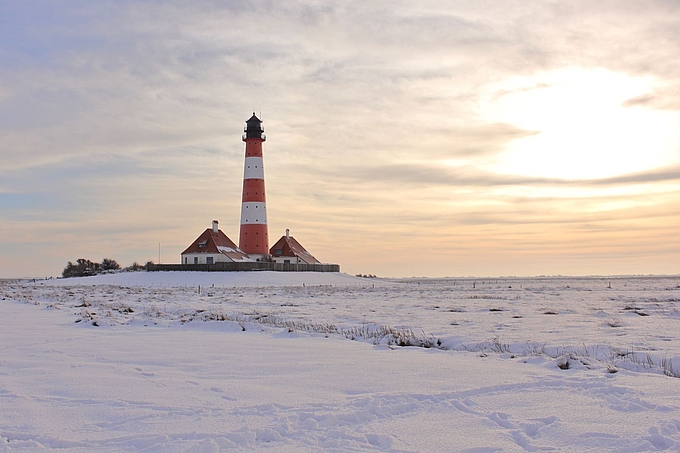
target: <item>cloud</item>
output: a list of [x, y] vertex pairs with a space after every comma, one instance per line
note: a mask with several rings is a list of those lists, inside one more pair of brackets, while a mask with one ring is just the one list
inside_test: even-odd
[[660, 90], [653, 93], [646, 93], [642, 95], [634, 97], [625, 101], [622, 105], [625, 107], [631, 108], [638, 107], [653, 110], [671, 110], [680, 111], [680, 95], [679, 84], [671, 89]]
[[310, 177], [315, 176], [329, 183], [343, 183], [353, 187], [381, 185], [386, 189], [399, 187], [424, 188], [436, 186], [443, 186], [453, 188], [487, 188], [508, 186], [574, 188], [582, 187], [627, 186], [634, 184], [673, 183], [680, 182], [680, 167], [670, 167], [612, 177], [593, 179], [572, 179], [546, 178], [492, 173], [471, 166], [455, 167], [448, 166], [444, 163], [436, 164], [419, 162], [387, 163], [381, 165], [348, 165], [331, 168], [323, 167], [311, 167], [306, 169]]
[[604, 178], [599, 180], [587, 181], [591, 184], [596, 185], [623, 185], [634, 184], [657, 183], [674, 183], [680, 181], [680, 166], [675, 167], [661, 168], [649, 171], [629, 174], [610, 178]]

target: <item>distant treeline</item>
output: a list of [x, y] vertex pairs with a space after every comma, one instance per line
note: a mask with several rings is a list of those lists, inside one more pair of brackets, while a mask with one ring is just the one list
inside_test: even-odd
[[104, 258], [101, 263], [93, 262], [88, 259], [77, 259], [75, 263], [69, 261], [62, 273], [62, 277], [66, 278], [73, 277], [93, 276], [98, 274], [119, 271], [134, 271], [147, 270], [154, 263], [150, 261], [143, 265], [135, 262], [126, 268], [122, 269], [119, 263], [112, 259]]

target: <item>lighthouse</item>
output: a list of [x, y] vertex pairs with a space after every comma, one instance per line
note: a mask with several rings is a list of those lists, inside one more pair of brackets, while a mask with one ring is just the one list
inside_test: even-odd
[[266, 138], [261, 120], [253, 113], [252, 117], [246, 121], [246, 125], [242, 139], [245, 143], [245, 158], [239, 243], [239, 247], [243, 252], [260, 261], [268, 259], [269, 255], [264, 173], [263, 164], [263, 149], [262, 145]]
[[286, 233], [269, 249], [263, 161], [263, 143], [266, 139], [261, 120], [254, 114], [247, 120], [242, 139], [245, 143], [245, 154], [239, 243], [238, 247], [220, 230], [218, 220], [213, 220], [212, 227], [205, 230], [181, 255], [181, 265], [154, 265], [153, 270], [250, 271], [255, 270], [290, 271], [339, 272], [341, 268], [336, 264], [323, 264], [312, 255], [285, 229]]

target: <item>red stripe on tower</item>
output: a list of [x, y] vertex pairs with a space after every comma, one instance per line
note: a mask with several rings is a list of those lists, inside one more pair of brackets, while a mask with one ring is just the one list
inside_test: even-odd
[[260, 255], [253, 258], [262, 258], [269, 253], [268, 242], [268, 231], [266, 213], [266, 205], [263, 162], [262, 144], [266, 139], [262, 125], [262, 121], [253, 113], [252, 117], [246, 121], [246, 125], [242, 139], [245, 143], [245, 159], [239, 246], [242, 251], [250, 255]]

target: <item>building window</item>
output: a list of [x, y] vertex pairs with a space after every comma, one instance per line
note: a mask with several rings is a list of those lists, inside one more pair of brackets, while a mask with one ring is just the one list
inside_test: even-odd
[[198, 257], [194, 257], [194, 264], [198, 264]]
[[185, 265], [188, 264], [188, 259], [186, 256], [184, 259], [184, 263]]
[[206, 257], [206, 263], [209, 264], [213, 264], [214, 260], [214, 258], [212, 257]]
[[275, 249], [275, 255], [277, 256], [281, 256], [282, 254], [282, 249]]
[[284, 262], [284, 264], [290, 264], [290, 259], [285, 259]]

